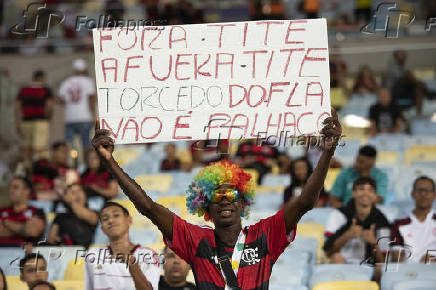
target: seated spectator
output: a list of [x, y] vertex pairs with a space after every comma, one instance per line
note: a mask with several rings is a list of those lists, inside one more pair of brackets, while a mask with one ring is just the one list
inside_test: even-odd
[[329, 59], [330, 77], [330, 87], [333, 88], [344, 87], [344, 81], [346, 74], [347, 70], [347, 66], [345, 62], [342, 58], [339, 52], [339, 48], [337, 47], [333, 47], [332, 52]]
[[176, 157], [176, 146], [172, 143], [168, 143], [165, 148], [166, 154], [165, 158], [162, 161], [160, 169], [162, 171], [167, 171], [178, 170], [181, 168], [181, 164], [180, 160]]
[[46, 281], [38, 281], [29, 289], [32, 290], [56, 290], [55, 286], [52, 284]]
[[[291, 184], [285, 188], [284, 195], [284, 202], [286, 203], [289, 199], [294, 198], [300, 195], [304, 186], [307, 182], [308, 179], [311, 175], [313, 171], [312, 167], [310, 163], [307, 158], [302, 157], [295, 160], [291, 163], [291, 171], [290, 175], [291, 179]], [[323, 188], [320, 193], [319, 198], [315, 207], [323, 207], [328, 200], [328, 195]]]
[[47, 263], [44, 257], [40, 254], [35, 253], [31, 253], [26, 255], [25, 257], [20, 260], [20, 277], [21, 281], [26, 282], [30, 290], [34, 284], [40, 281], [47, 281], [48, 277], [47, 267]]
[[[415, 202], [415, 209], [410, 213], [408, 217], [394, 221], [391, 234], [391, 241], [398, 247], [394, 247], [393, 260], [408, 263], [421, 263], [434, 262], [436, 258], [434, 252], [427, 255], [427, 250], [436, 250], [436, 214], [432, 208], [433, 203], [436, 198], [435, 183], [431, 178], [425, 176], [421, 176], [414, 181], [412, 196]], [[407, 246], [409, 252], [401, 255], [401, 251], [403, 246]]]
[[381, 88], [378, 93], [378, 102], [374, 105], [371, 106], [369, 114], [370, 122], [370, 126], [369, 135], [374, 136], [379, 133], [401, 133], [403, 125], [403, 120], [400, 108], [393, 104], [391, 96], [389, 90], [386, 88]]
[[426, 91], [426, 87], [424, 83], [420, 82], [410, 70], [407, 70], [394, 84], [392, 91], [393, 98], [394, 98], [393, 102], [403, 110], [415, 107], [417, 115], [420, 115], [422, 111], [422, 104]]
[[352, 184], [360, 177], [370, 177], [376, 181], [376, 203], [382, 203], [387, 193], [387, 175], [379, 169], [375, 168], [376, 155], [377, 153], [374, 147], [367, 145], [360, 148], [353, 167], [343, 168], [337, 177], [331, 190], [330, 189], [329, 203], [332, 207], [339, 208], [347, 204], [352, 199]]
[[[373, 179], [366, 177], [362, 177], [354, 181], [352, 191], [353, 199], [344, 207], [334, 210], [331, 214], [328, 221], [325, 234], [327, 239], [324, 246], [324, 250], [329, 258], [331, 263], [352, 263], [357, 264], [365, 260], [369, 261], [373, 264], [376, 262], [384, 262], [384, 253], [387, 249], [384, 244], [378, 242], [378, 239], [385, 236], [389, 236], [389, 231], [390, 225], [386, 218], [375, 206], [377, 196], [376, 191], [376, 184]], [[375, 250], [375, 258], [373, 255]]]
[[41, 240], [46, 224], [44, 212], [41, 210], [29, 205], [29, 200], [32, 189], [31, 183], [26, 178], [16, 177], [10, 182], [9, 189], [9, 197], [11, 206], [0, 209], [0, 217], [1, 221], [0, 226], [0, 246], [19, 247], [28, 242], [35, 243]]
[[277, 164], [279, 169], [279, 174], [289, 174], [292, 160], [290, 156], [288, 154], [284, 153], [279, 153], [278, 158]]
[[181, 290], [179, 289], [188, 290], [195, 290], [197, 286], [185, 280], [190, 270], [190, 266], [170, 249], [165, 246], [163, 253], [165, 258], [165, 262], [163, 265], [164, 276], [160, 276], [159, 286], [158, 290]]
[[87, 150], [87, 167], [85, 171], [81, 176], [81, 183], [86, 193], [87, 197], [101, 196], [106, 200], [116, 197], [118, 194], [118, 184], [113, 178], [111, 174], [105, 169], [100, 160], [94, 149]]
[[272, 167], [277, 166], [278, 150], [273, 146], [268, 145], [263, 142], [260, 145], [255, 143], [258, 141], [254, 139], [249, 139], [241, 143], [240, 142], [235, 158], [235, 163], [244, 168], [251, 168], [257, 171], [259, 175], [258, 183], [261, 184], [263, 177], [266, 173], [271, 172]]
[[32, 182], [37, 195], [37, 199], [45, 199], [54, 200], [58, 198], [58, 196], [55, 192], [55, 181], [57, 178], [65, 176], [68, 166], [67, 167], [68, 153], [68, 148], [65, 142], [62, 141], [53, 143], [51, 150], [51, 161], [45, 159], [41, 159], [35, 162], [33, 166], [33, 177]]
[[111, 202], [107, 202], [100, 212], [100, 219], [102, 231], [109, 237], [109, 246], [101, 248], [93, 248], [87, 253], [97, 259], [86, 259], [85, 264], [85, 289], [89, 290], [94, 289], [132, 289], [157, 290], [160, 276], [159, 261], [157, 255], [152, 249], [136, 244], [132, 243], [129, 237], [129, 230], [132, 220], [126, 208], [117, 203]]
[[0, 290], [8, 290], [8, 288], [6, 278], [2, 269], [0, 267]]
[[359, 94], [374, 94], [377, 92], [378, 86], [374, 75], [372, 71], [368, 65], [363, 65], [360, 69], [353, 88], [353, 92]]
[[50, 229], [47, 240], [49, 244], [64, 245], [80, 245], [86, 248], [92, 243], [95, 230], [98, 220], [98, 213], [92, 210], [87, 207], [87, 197], [81, 185], [77, 184], [68, 186], [62, 198], [63, 203], [67, 210], [67, 212], [57, 214]]

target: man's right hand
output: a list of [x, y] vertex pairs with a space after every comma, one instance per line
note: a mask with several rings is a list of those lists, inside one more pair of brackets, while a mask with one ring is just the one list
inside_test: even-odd
[[112, 158], [112, 154], [114, 150], [114, 140], [110, 137], [109, 136], [109, 130], [100, 129], [100, 127], [99, 120], [96, 120], [95, 129], [95, 134], [91, 142], [92, 145], [95, 149], [98, 155], [105, 160], [109, 160]]
[[347, 231], [347, 235], [350, 239], [353, 238], [358, 238], [362, 236], [362, 234], [363, 228], [355, 223], [357, 223], [357, 222], [355, 218], [354, 219], [353, 217], [352, 224], [348, 230]]

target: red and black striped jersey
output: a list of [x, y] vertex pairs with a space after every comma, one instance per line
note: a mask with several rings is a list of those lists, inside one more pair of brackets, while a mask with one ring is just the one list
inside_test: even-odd
[[[253, 289], [268, 289], [272, 267], [280, 255], [295, 237], [296, 229], [293, 229], [287, 237], [286, 232], [283, 210], [279, 210], [276, 214], [244, 229], [246, 236], [245, 243], [237, 275], [239, 287], [244, 290]], [[224, 290], [225, 284], [217, 259], [217, 248], [216, 248], [214, 231], [211, 227], [194, 225], [187, 222], [174, 214], [173, 237], [172, 241], [165, 240], [165, 242], [173, 251], [191, 265], [195, 278], [197, 289], [206, 290]], [[232, 255], [233, 248], [225, 248], [229, 255]]]

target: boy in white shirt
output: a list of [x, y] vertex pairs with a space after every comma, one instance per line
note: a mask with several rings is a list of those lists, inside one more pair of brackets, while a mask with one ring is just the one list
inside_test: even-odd
[[436, 198], [435, 183], [430, 177], [422, 176], [415, 180], [413, 188], [412, 196], [415, 201], [415, 209], [410, 213], [408, 217], [401, 219], [395, 221], [392, 228], [391, 242], [395, 245], [393, 255], [393, 260], [396, 261], [410, 263], [434, 263], [436, 250], [436, 214], [432, 208], [433, 203]]
[[124, 207], [117, 203], [111, 202], [107, 202], [103, 207], [100, 213], [100, 218], [102, 230], [108, 237], [110, 242], [107, 247], [90, 249], [85, 257], [85, 289], [89, 290], [93, 289], [142, 290], [157, 290], [160, 276], [159, 259], [158, 254], [151, 249], [140, 245], [136, 245], [131, 242], [129, 236], [129, 226], [133, 222], [128, 212]]

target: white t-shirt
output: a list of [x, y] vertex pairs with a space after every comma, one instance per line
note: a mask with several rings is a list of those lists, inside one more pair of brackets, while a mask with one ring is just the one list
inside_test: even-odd
[[413, 213], [412, 213], [406, 218], [395, 221], [392, 232], [392, 239], [394, 243], [405, 247], [403, 255], [404, 254], [406, 259], [405, 262], [410, 263], [420, 263], [420, 259], [427, 254], [434, 256], [436, 255], [436, 214], [432, 209], [428, 214], [424, 222], [419, 221]]
[[60, 87], [59, 92], [60, 97], [64, 100], [65, 104], [65, 119], [66, 123], [89, 122], [93, 122], [93, 117], [91, 112], [89, 108], [90, 95], [94, 95], [96, 92], [95, 86], [93, 81], [90, 77], [82, 75], [75, 75], [77, 76], [72, 76], [63, 81]]
[[[86, 253], [85, 260], [85, 290], [108, 290], [112, 289], [117, 290], [130, 290], [135, 289], [133, 278], [131, 276], [126, 264], [116, 260], [115, 258], [110, 258], [110, 247], [104, 247], [102, 248], [92, 248]], [[137, 245], [132, 253], [137, 260], [142, 271], [147, 279], [152, 285], [154, 290], [158, 290], [158, 286], [160, 277], [159, 255], [150, 248]]]

